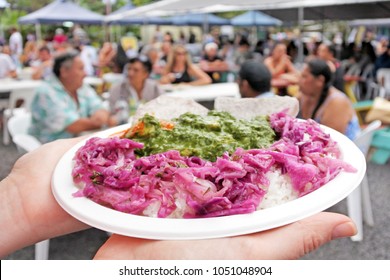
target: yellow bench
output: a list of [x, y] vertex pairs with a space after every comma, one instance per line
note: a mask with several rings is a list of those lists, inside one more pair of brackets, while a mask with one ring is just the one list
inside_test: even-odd
[[356, 76], [351, 76], [349, 77], [344, 77], [345, 85], [345, 92], [351, 101], [356, 112], [359, 120], [360, 125], [364, 125], [364, 121], [361, 113], [369, 111], [372, 108], [373, 104], [373, 100], [367, 100], [359, 101], [357, 100], [353, 90], [357, 83], [360, 79], [360, 77]]

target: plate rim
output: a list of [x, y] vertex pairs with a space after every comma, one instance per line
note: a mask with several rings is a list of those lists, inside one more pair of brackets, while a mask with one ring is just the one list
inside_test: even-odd
[[[349, 139], [341, 133], [323, 125], [320, 126], [325, 132], [330, 134], [332, 139], [340, 144], [340, 148], [345, 157], [345, 161], [351, 164], [357, 169], [356, 173], [342, 172], [322, 187], [306, 195], [280, 205], [256, 211], [252, 213], [218, 217], [186, 219], [164, 218], [155, 218], [128, 214], [100, 205], [85, 197], [76, 198], [71, 195], [80, 189], [73, 184], [71, 177], [72, 160], [77, 149], [84, 145], [87, 140], [93, 137], [107, 137], [131, 126], [126, 124], [98, 132], [79, 142], [66, 152], [58, 162], [53, 173], [51, 183], [52, 193], [61, 207], [73, 217], [93, 227], [106, 231], [132, 237], [162, 240], [187, 240], [217, 238], [241, 235], [267, 230], [292, 223], [322, 211], [336, 204], [348, 196], [354, 189], [358, 187], [366, 172], [366, 160], [359, 148]], [[269, 215], [273, 218], [272, 222], [261, 220]], [[336, 191], [338, 197], [328, 196], [330, 191]], [[340, 182], [348, 182], [347, 186], [337, 187]], [[72, 185], [63, 187], [71, 179]], [[320, 205], [311, 203], [317, 200], [321, 201]], [[283, 212], [291, 213], [287, 219]], [[64, 167], [69, 170], [68, 174], [64, 174]], [[304, 209], [300, 205], [305, 205]], [[298, 211], [290, 211], [298, 209]]]

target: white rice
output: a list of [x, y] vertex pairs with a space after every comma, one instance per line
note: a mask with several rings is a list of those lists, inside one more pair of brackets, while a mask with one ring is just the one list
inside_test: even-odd
[[150, 217], [157, 218], [157, 216], [160, 206], [160, 201], [155, 201], [147, 206], [142, 213], [145, 216]]
[[282, 174], [280, 169], [276, 169], [269, 172], [266, 175], [270, 182], [268, 190], [262, 201], [257, 208], [257, 210], [268, 208], [279, 205], [298, 198], [298, 194], [294, 190], [291, 184], [291, 180], [287, 174]]
[[171, 218], [183, 218], [183, 216], [185, 212], [187, 209], [187, 205], [185, 197], [182, 195], [181, 195], [177, 197], [176, 196], [175, 203], [177, 207], [168, 217]]

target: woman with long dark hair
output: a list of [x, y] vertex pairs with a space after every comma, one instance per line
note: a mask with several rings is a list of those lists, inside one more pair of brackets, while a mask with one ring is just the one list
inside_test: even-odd
[[360, 129], [359, 123], [351, 102], [344, 93], [336, 89], [333, 85], [333, 74], [328, 64], [324, 60], [318, 59], [313, 59], [306, 63], [301, 74], [301, 78], [299, 84], [301, 93], [300, 102], [300, 116], [305, 119], [311, 118], [319, 123], [334, 129], [344, 134], [352, 140], [356, 137]]
[[168, 56], [167, 63], [161, 77], [160, 82], [162, 84], [178, 84], [197, 85], [201, 85], [210, 84], [212, 80], [207, 74], [192, 62], [190, 55], [187, 50], [183, 45], [176, 45]]

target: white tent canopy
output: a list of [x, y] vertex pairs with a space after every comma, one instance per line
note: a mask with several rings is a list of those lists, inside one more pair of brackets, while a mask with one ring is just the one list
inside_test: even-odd
[[[124, 13], [115, 15], [114, 20], [133, 15], [154, 16], [165, 16], [189, 13], [210, 13], [230, 11], [260, 10], [269, 14], [283, 21], [290, 20], [299, 20], [297, 9], [305, 10], [303, 17], [306, 19], [350, 19], [367, 18], [390, 17], [390, 1], [379, 0], [281, 0], [199, 0], [195, 1], [189, 0], [163, 0], [158, 2], [140, 7]], [[112, 20], [109, 15], [106, 20]]]
[[[334, 3], [323, 5], [316, 5], [320, 2], [326, 2], [324, 1], [313, 1], [312, 5], [305, 5], [303, 9], [303, 16], [305, 20], [353, 20], [357, 19], [380, 18], [390, 17], [390, 1], [374, 1], [370, 0], [362, 1], [351, 1], [341, 0]], [[281, 19], [285, 22], [292, 21], [297, 21], [297, 7], [290, 8], [280, 9], [270, 8], [262, 11], [270, 15]], [[335, 1], [327, 1], [331, 3]]]
[[[116, 18], [107, 17], [106, 20], [115, 20], [130, 16], [138, 15], [147, 16], [165, 16], [190, 13], [211, 13], [233, 11], [258, 10], [278, 19], [284, 22], [297, 22], [301, 27], [303, 24], [303, 20], [346, 20], [390, 17], [390, 1], [380, 0], [280, 0], [195, 0], [163, 0], [134, 9], [124, 13], [115, 15]], [[303, 60], [303, 51], [302, 44], [299, 45], [299, 60]]]
[[390, 26], [390, 18], [379, 18], [377, 19], [368, 19], [354, 20], [349, 22], [349, 26], [355, 27], [358, 26]]

